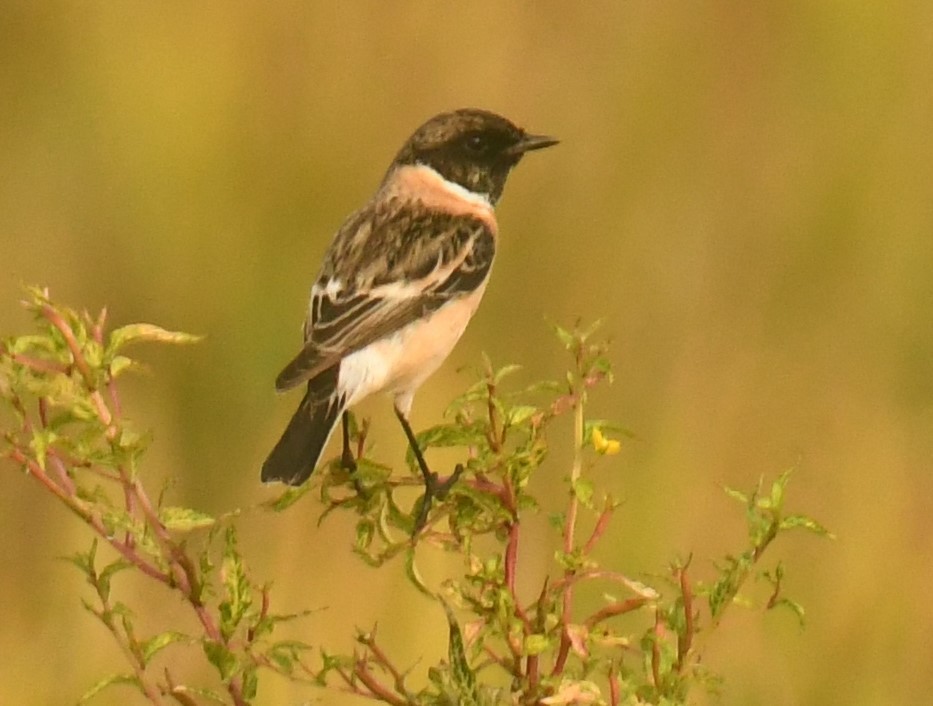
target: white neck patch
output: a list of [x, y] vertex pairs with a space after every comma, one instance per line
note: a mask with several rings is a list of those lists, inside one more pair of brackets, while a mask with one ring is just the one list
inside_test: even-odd
[[455, 182], [448, 180], [432, 167], [426, 164], [418, 163], [414, 168], [425, 172], [429, 174], [428, 178], [435, 179], [448, 191], [453, 195], [462, 198], [478, 205], [492, 206], [489, 193], [475, 192]]

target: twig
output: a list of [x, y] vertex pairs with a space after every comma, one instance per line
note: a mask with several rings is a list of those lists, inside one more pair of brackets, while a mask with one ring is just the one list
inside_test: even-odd
[[375, 628], [362, 641], [365, 646], [369, 649], [375, 659], [377, 664], [391, 675], [393, 679], [396, 691], [402, 694], [407, 694], [407, 690], [404, 683], [404, 674], [395, 667], [384, 651], [377, 643], [375, 637]]
[[[126, 560], [146, 575], [171, 588], [177, 589], [194, 611], [208, 638], [226, 646], [230, 644], [224, 637], [214, 617], [201, 600], [201, 587], [197, 569], [183, 548], [173, 539], [143, 487], [123, 463], [117, 466], [117, 478], [104, 473], [104, 477], [119, 482], [123, 488], [125, 510], [129, 518], [141, 521], [152, 530], [168, 568], [166, 572], [140, 555], [132, 530], [127, 532], [121, 541], [105, 524], [100, 514], [77, 496], [77, 489], [63, 457], [53, 452], [46, 454], [59, 478], [58, 483], [20, 446], [15, 445], [7, 454], [14, 462], [25, 466], [33, 477], [82, 519]], [[71, 354], [72, 364], [81, 376], [99, 422], [103, 425], [105, 438], [113, 444], [119, 437], [120, 403], [112, 375], [105, 373], [104, 380], [112, 408], [107, 403], [98, 388], [99, 382], [69, 322], [49, 304], [43, 304], [39, 309], [40, 314], [61, 334]], [[227, 680], [226, 688], [236, 706], [246, 706], [241, 676]], [[34, 359], [27, 358], [19, 361], [40, 372], [66, 375], [68, 370]], [[97, 343], [103, 345], [103, 328], [107, 313], [103, 310], [94, 322], [86, 313], [85, 318], [91, 325], [91, 333]], [[46, 427], [49, 422], [46, 399], [40, 398], [38, 416], [41, 424]], [[155, 700], [140, 677], [141, 687], [153, 703], [162, 703], [161, 699]], [[31, 427], [23, 409], [24, 431], [31, 436]], [[144, 669], [137, 656], [133, 664], [136, 671]], [[133, 646], [118, 639], [123, 649]]]
[[692, 644], [695, 628], [694, 624], [693, 595], [687, 572], [691, 559], [687, 559], [687, 563], [677, 569], [677, 576], [680, 586], [684, 612], [684, 630], [678, 637], [677, 668], [679, 672], [683, 672], [686, 665]]
[[567, 584], [574, 584], [586, 580], [608, 580], [623, 585], [638, 595], [653, 600], [659, 597], [656, 591], [629, 578], [620, 572], [607, 570], [594, 569], [567, 575], [555, 581], [551, 588], [552, 592], [559, 594]]
[[[489, 430], [487, 435], [487, 439], [491, 450], [498, 454], [502, 449], [502, 435], [496, 430], [499, 425], [498, 415], [495, 404], [496, 384], [492, 382], [493, 374], [490, 369], [487, 373], [489, 381], [487, 383], [487, 410], [489, 422]], [[504, 428], [501, 433], [504, 434]]]
[[37, 372], [56, 374], [67, 374], [67, 368], [63, 365], [59, 363], [38, 358], [27, 356], [20, 354], [10, 354], [11, 359], [15, 362], [30, 368]]
[[639, 598], [631, 598], [621, 601], [614, 602], [606, 606], [594, 613], [584, 620], [584, 624], [587, 628], [592, 629], [601, 622], [610, 618], [630, 612], [643, 606], [647, 603], [647, 599], [638, 597]]
[[[574, 455], [570, 478], [571, 488], [568, 511], [565, 522], [563, 548], [565, 555], [569, 556], [573, 552], [577, 517], [579, 508], [579, 500], [577, 496], [575, 486], [582, 474], [583, 458], [584, 412], [581, 398], [576, 401], [574, 420]], [[551, 674], [555, 676], [562, 673], [571, 647], [571, 638], [568, 630], [572, 620], [573, 583], [568, 579], [576, 573], [574, 569], [568, 569], [565, 573], [561, 594], [562, 607], [561, 612], [561, 623], [562, 629], [558, 652]]]
[[660, 664], [661, 660], [660, 644], [663, 637], [663, 624], [661, 619], [660, 608], [655, 608], [655, 623], [653, 629], [653, 636], [651, 652], [651, 662], [652, 678], [656, 689], [660, 692], [661, 688]]
[[610, 696], [610, 706], [618, 706], [620, 702], [621, 693], [620, 695], [621, 687], [619, 682], [618, 671], [614, 662], [609, 669], [608, 677]]
[[26, 466], [32, 476], [91, 527], [92, 529], [124, 558], [146, 575], [168, 586], [173, 585], [170, 576], [144, 560], [133, 548], [127, 546], [113, 535], [105, 526], [99, 515], [90, 511], [81, 500], [67, 493], [47, 475], [34, 459], [27, 457], [19, 447], [12, 449], [8, 454], [9, 458], [17, 464]]
[[[363, 693], [357, 689], [355, 693], [396, 706], [407, 706], [410, 702], [409, 700], [400, 696], [393, 692], [379, 681], [368, 669], [367, 659], [356, 655], [355, 660], [353, 674], [369, 690], [369, 694]], [[351, 679], [351, 686], [353, 686]]]
[[591, 553], [607, 529], [614, 513], [614, 508], [611, 501], [607, 500], [607, 505], [600, 514], [589, 538], [583, 548], [583, 553], [587, 555]]
[[121, 635], [113, 620], [113, 608], [105, 592], [101, 590], [99, 585], [94, 584], [102, 607], [101, 612], [94, 611], [114, 637], [125, 657], [131, 666], [140, 688], [151, 702], [157, 706], [163, 705], [162, 693], [155, 684], [151, 683], [146, 675], [146, 666], [139, 652], [138, 648], [134, 650], [134, 642], [131, 635], [127, 634]]
[[40, 310], [42, 314], [62, 335], [72, 355], [73, 362], [84, 380], [90, 397], [101, 420], [105, 427], [105, 435], [108, 440], [114, 439], [117, 431], [113, 424], [113, 417], [97, 388], [97, 381], [87, 361], [83, 356], [80, 345], [77, 340], [71, 327], [51, 305], [43, 305]]

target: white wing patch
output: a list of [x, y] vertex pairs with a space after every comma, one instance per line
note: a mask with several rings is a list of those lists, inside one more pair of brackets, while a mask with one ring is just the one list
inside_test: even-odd
[[325, 295], [332, 298], [341, 291], [343, 290], [343, 284], [339, 278], [332, 278], [322, 287], [320, 284], [316, 283], [312, 285], [311, 292], [312, 298], [322, 295]]

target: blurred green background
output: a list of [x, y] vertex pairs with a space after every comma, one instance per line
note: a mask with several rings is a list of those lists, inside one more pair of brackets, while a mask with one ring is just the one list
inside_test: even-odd
[[[488, 353], [494, 361], [526, 364], [520, 383], [560, 374], [565, 363], [546, 322], [604, 317], [617, 371], [616, 384], [595, 398], [594, 414], [618, 420], [638, 435], [597, 477], [624, 500], [606, 558], [637, 577], [663, 570], [672, 554], [693, 552], [697, 574], [744, 539], [740, 513], [720, 492], [721, 483], [744, 487], [796, 464], [791, 503], [834, 529], [835, 543], [794, 535], [776, 548], [791, 563], [787, 591], [809, 609], [803, 632], [790, 615], [731, 614], [706, 661], [725, 676], [724, 704], [922, 704], [933, 694], [933, 520], [933, 83], [933, 4], [920, 2], [720, 2], [228, 3], [6, 2], [0, 12], [0, 332], [25, 332], [29, 319], [17, 306], [21, 283], [47, 284], [59, 300], [93, 310], [107, 304], [116, 323], [144, 320], [208, 336], [195, 348], [140, 351], [155, 372], [126, 384], [126, 408], [155, 434], [148, 465], [154, 480], [175, 475], [174, 500], [215, 512], [251, 504], [276, 492], [258, 484], [258, 466], [298, 400], [273, 394], [272, 379], [296, 348], [308, 289], [334, 228], [370, 195], [395, 151], [415, 126], [436, 112], [463, 106], [486, 107], [562, 140], [560, 147], [529, 157], [512, 177], [499, 211], [503, 245], [484, 304], [450, 361], [415, 399], [414, 423], [426, 427], [472, 378], [457, 369]], [[121, 661], [107, 634], [78, 604], [86, 590], [77, 571], [54, 558], [86, 547], [84, 527], [7, 467], [0, 510], [0, 704], [66, 704]], [[241, 539], [257, 580], [275, 579], [278, 608], [323, 607], [304, 624], [305, 640], [349, 650], [352, 625], [379, 625], [386, 642], [403, 637], [402, 662], [430, 664], [445, 652], [443, 619], [436, 606], [407, 591], [400, 566], [374, 575], [349, 555], [350, 526], [344, 517], [316, 527], [317, 505], [309, 499], [283, 518], [246, 517]], [[359, 410], [373, 419], [378, 456], [399, 463], [404, 449], [387, 401], [374, 398]], [[260, 704], [298, 703], [320, 694], [264, 680]], [[543, 532], [521, 548], [528, 573], [538, 575], [554, 546]], [[166, 594], [129, 584], [130, 602], [150, 600], [184, 613]], [[559, 450], [540, 491], [565, 474]], [[114, 692], [99, 703], [135, 703], [127, 692]], [[348, 697], [326, 696], [323, 703], [362, 703]]]

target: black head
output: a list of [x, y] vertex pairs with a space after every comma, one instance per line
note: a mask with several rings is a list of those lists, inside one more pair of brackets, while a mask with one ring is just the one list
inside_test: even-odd
[[499, 199], [510, 171], [527, 152], [557, 144], [558, 140], [550, 137], [529, 134], [503, 117], [490, 112], [476, 109], [462, 109], [433, 117], [416, 130], [396, 156], [394, 165], [423, 164], [432, 167], [446, 179], [460, 185], [473, 192], [487, 195], [493, 204]]

